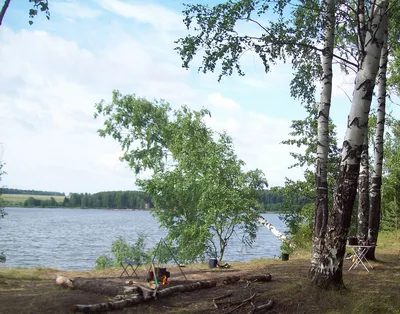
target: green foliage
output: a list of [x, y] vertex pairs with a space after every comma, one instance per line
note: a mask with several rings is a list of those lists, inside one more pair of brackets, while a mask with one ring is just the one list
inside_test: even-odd
[[[180, 55], [183, 62], [183, 67], [188, 68], [197, 53], [202, 52], [202, 64], [198, 70], [205, 73], [216, 71], [220, 72], [218, 80], [221, 80], [222, 76], [231, 75], [236, 72], [240, 75], [244, 75], [240, 62], [241, 56], [248, 51], [253, 51], [259, 56], [264, 66], [265, 73], [269, 72], [271, 65], [276, 64], [278, 60], [285, 62], [289, 58], [295, 71], [295, 76], [291, 84], [291, 95], [306, 102], [314, 101], [315, 85], [314, 80], [321, 75], [321, 65], [320, 56], [322, 49], [317, 48], [321, 41], [320, 26], [319, 10], [318, 1], [302, 1], [303, 5], [298, 5], [288, 8], [289, 1], [280, 0], [274, 2], [256, 0], [236, 1], [230, 0], [210, 7], [202, 4], [186, 4], [183, 12], [185, 26], [195, 34], [190, 34], [176, 41], [178, 45], [176, 49]], [[259, 29], [258, 31], [243, 33], [241, 27], [245, 22]], [[291, 15], [286, 13], [293, 7], [292, 18], [284, 18]], [[261, 17], [268, 14], [269, 20]]]
[[208, 254], [222, 258], [229, 240], [236, 229], [242, 229], [244, 236], [242, 240], [250, 245], [254, 240], [258, 226], [255, 219], [262, 208], [258, 202], [266, 183], [263, 173], [259, 170], [243, 172], [244, 162], [236, 156], [231, 138], [224, 133], [218, 134], [209, 129], [202, 119], [211, 113], [207, 110], [194, 111], [184, 106], [174, 112], [164, 100], [151, 102], [133, 95], [122, 96], [118, 91], [113, 91], [113, 101], [107, 105], [102, 101], [96, 105], [97, 111], [95, 117], [101, 115], [105, 116], [104, 129], [98, 131], [101, 136], [111, 136], [119, 142], [124, 152], [123, 158], [137, 174], [147, 169], [153, 170], [152, 179], [137, 180], [137, 184], [148, 194], [152, 196], [155, 207], [153, 212], [162, 226], [168, 230], [168, 241], [177, 248], [177, 257], [181, 262], [193, 261]]
[[121, 262], [128, 261], [136, 261], [141, 264], [145, 264], [149, 262], [150, 258], [149, 254], [146, 251], [146, 246], [145, 244], [146, 238], [144, 234], [139, 234], [136, 241], [133, 245], [129, 245], [121, 236], [112, 244], [112, 248], [111, 252], [113, 253], [116, 263], [120, 264]]
[[124, 238], [120, 237], [115, 241], [113, 242], [111, 250], [113, 257], [106, 255], [101, 255], [95, 262], [95, 269], [101, 269], [108, 268], [114, 266], [119, 266], [122, 262], [129, 261], [135, 261], [142, 265], [148, 264], [151, 260], [151, 254], [146, 248], [146, 237], [143, 233], [138, 235], [136, 241], [131, 246]]
[[286, 242], [283, 242], [281, 246], [280, 247], [281, 254], [291, 254], [293, 252], [293, 248]]
[[50, 18], [50, 13], [48, 0], [29, 0], [30, 4], [31, 2], [33, 6], [29, 11], [29, 24], [32, 25], [34, 17], [38, 15], [38, 12], [44, 12], [47, 19], [49, 20]]
[[95, 269], [97, 270], [101, 270], [113, 267], [114, 265], [114, 260], [109, 256], [103, 254], [96, 259], [95, 264]]
[[[302, 223], [298, 225], [298, 227], [297, 231], [291, 238], [293, 242], [297, 244], [296, 248], [310, 248], [312, 244], [312, 240], [313, 226], [308, 223]], [[313, 212], [315, 210], [313, 205]]]
[[[312, 230], [315, 208], [315, 200], [316, 196], [315, 183], [314, 166], [316, 162], [317, 140], [317, 104], [304, 104], [308, 116], [303, 120], [294, 120], [291, 125], [292, 131], [290, 134], [291, 138], [282, 142], [284, 144], [304, 149], [303, 153], [292, 152], [291, 155], [295, 161], [291, 168], [296, 167], [305, 167], [304, 176], [304, 180], [294, 181], [286, 178], [285, 185], [279, 192], [283, 194], [284, 203], [281, 206], [282, 218], [285, 222], [288, 228], [288, 232], [294, 242], [298, 246], [307, 245], [311, 239], [310, 237], [303, 237], [297, 233], [308, 233], [308, 230]], [[333, 198], [333, 187], [336, 182], [341, 157], [336, 137], [336, 127], [330, 120], [329, 127], [328, 177], [328, 182], [330, 194], [329, 202], [331, 203]]]
[[385, 158], [382, 193], [382, 216], [381, 229], [391, 231], [400, 229], [400, 120], [397, 120], [392, 121], [390, 132], [387, 132], [385, 136], [384, 153]]
[[31, 196], [23, 202], [23, 207], [70, 207], [74, 208], [78, 207], [83, 208], [102, 208], [125, 209], [150, 209], [154, 207], [151, 197], [140, 191], [107, 191], [93, 194], [85, 193], [72, 193], [61, 201], [61, 199], [58, 203], [54, 197], [50, 197], [50, 199], [41, 199]]

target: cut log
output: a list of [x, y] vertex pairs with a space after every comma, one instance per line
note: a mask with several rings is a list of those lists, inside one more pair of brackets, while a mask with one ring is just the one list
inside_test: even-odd
[[257, 282], [267, 282], [272, 280], [272, 276], [268, 273], [269, 274], [261, 275], [255, 275], [247, 276], [243, 278], [244, 281]]
[[216, 286], [216, 281], [198, 281], [198, 282], [180, 285], [170, 287], [162, 289], [163, 290], [158, 291], [157, 296], [158, 297], [165, 297], [170, 295], [176, 292], [187, 292], [196, 290], [201, 289], [211, 288]]
[[73, 288], [76, 289], [100, 294], [110, 296], [114, 296], [118, 295], [125, 294], [125, 289], [122, 285], [115, 282], [102, 280], [95, 280], [84, 278], [78, 277], [73, 280]]
[[226, 285], [232, 284], [240, 280], [240, 277], [238, 276], [229, 276], [223, 279], [223, 284]]
[[[105, 303], [86, 305], [74, 305], [71, 309], [75, 312], [104, 312], [112, 310], [120, 309], [138, 304], [146, 301], [153, 298], [148, 296], [150, 295], [152, 296], [153, 291], [146, 291], [147, 289], [143, 289], [143, 294], [146, 295], [145, 297], [138, 295], [122, 300], [113, 301]], [[198, 282], [192, 283], [174, 286], [170, 287], [157, 291], [157, 297], [160, 298], [166, 297], [174, 293], [179, 292], [184, 292], [193, 291], [198, 289], [202, 289], [211, 288], [216, 286], [216, 281], [200, 281]]]
[[126, 307], [132, 306], [140, 303], [144, 301], [144, 298], [141, 296], [135, 295], [137, 296], [132, 296], [131, 298], [122, 300], [96, 304], [84, 305], [75, 305], [72, 307], [72, 311], [75, 312], [81, 312], [85, 313], [94, 312], [106, 312], [112, 310], [122, 309]]

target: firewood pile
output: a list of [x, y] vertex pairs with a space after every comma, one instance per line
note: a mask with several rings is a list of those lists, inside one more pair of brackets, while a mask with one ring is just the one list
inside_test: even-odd
[[[56, 280], [56, 284], [60, 286], [105, 295], [112, 297], [111, 301], [103, 303], [83, 305], [79, 304], [72, 306], [73, 312], [103, 312], [120, 309], [133, 306], [151, 300], [156, 300], [160, 298], [164, 298], [179, 292], [188, 292], [203, 289], [209, 289], [217, 286], [217, 281], [213, 280], [207, 280], [188, 282], [172, 285], [165, 275], [164, 281], [164, 285], [154, 285], [154, 282], [138, 282], [131, 280], [126, 281], [124, 286], [119, 282], [108, 280], [99, 280], [77, 277], [79, 278], [70, 279], [59, 275]], [[226, 313], [231, 313], [243, 308], [251, 306], [250, 313], [255, 313], [262, 310], [266, 310], [273, 307], [273, 300], [269, 300], [267, 303], [255, 305], [255, 300], [258, 293], [254, 293], [249, 297], [241, 301], [225, 301], [234, 294], [232, 292], [227, 294], [213, 298], [210, 306], [216, 309], [226, 311]], [[218, 286], [234, 285], [240, 282], [245, 284], [241, 288], [248, 288], [251, 284], [271, 281], [272, 278], [270, 274], [262, 274], [264, 275], [241, 276], [228, 276], [219, 281]]]

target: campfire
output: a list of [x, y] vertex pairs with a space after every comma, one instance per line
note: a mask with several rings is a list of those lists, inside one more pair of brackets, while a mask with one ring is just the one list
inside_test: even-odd
[[163, 275], [162, 278], [162, 285], [167, 285], [171, 283], [171, 281], [169, 281], [166, 275]]
[[154, 279], [156, 277], [158, 282], [163, 285], [167, 285], [171, 283], [171, 281], [167, 279], [170, 277], [170, 272], [165, 268], [161, 268], [155, 267], [154, 270], [156, 274], [157, 275], [155, 277], [153, 272], [154, 271], [149, 271], [147, 281], [153, 281]]

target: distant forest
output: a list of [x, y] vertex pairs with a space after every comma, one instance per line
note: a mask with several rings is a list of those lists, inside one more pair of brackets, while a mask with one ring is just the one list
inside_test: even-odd
[[[5, 188], [1, 190], [3, 194], [23, 194], [30, 195], [23, 203], [23, 207], [51, 207], [94, 208], [121, 209], [150, 209], [154, 207], [154, 205], [151, 200], [151, 197], [140, 191], [113, 191], [99, 192], [94, 194], [84, 193], [72, 193], [66, 197], [64, 193], [56, 192], [52, 192], [28, 190], [9, 189]], [[279, 211], [283, 200], [283, 196], [276, 192], [269, 190], [264, 190], [259, 200], [263, 207], [264, 211]], [[48, 199], [43, 199], [43, 196], [52, 196]], [[60, 196], [64, 196], [64, 200], [60, 201]], [[32, 195], [42, 196], [37, 198]], [[57, 196], [57, 200], [53, 197], [53, 196]]]
[[65, 193], [48, 191], [44, 191], [28, 190], [24, 190], [8, 188], [2, 188], [1, 190], [2, 194], [15, 194], [32, 195], [36, 195], [55, 196], [65, 196]]

